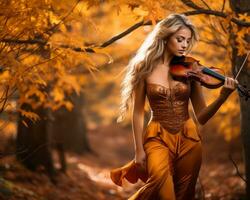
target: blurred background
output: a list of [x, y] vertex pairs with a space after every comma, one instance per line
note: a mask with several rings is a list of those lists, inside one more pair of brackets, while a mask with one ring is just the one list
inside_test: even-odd
[[[227, 76], [235, 77], [249, 50], [250, 5], [248, 0], [226, 0], [222, 1], [202, 0], [161, 0], [157, 1], [147, 0], [142, 1], [126, 0], [29, 0], [0, 0], [0, 169], [0, 199], [49, 199], [57, 200], [98, 199], [126, 199], [144, 184], [140, 181], [133, 185], [125, 181], [123, 188], [115, 185], [109, 177], [110, 170], [123, 165], [134, 158], [134, 150], [130, 111], [122, 123], [117, 123], [121, 84], [128, 63], [156, 23], [171, 13], [186, 13], [197, 28], [200, 36], [200, 40], [189, 55], [197, 59], [205, 66], [212, 66], [222, 68]], [[246, 181], [250, 171], [249, 103], [235, 91], [209, 122], [200, 128], [203, 141], [203, 163], [197, 185], [196, 199], [248, 199], [250, 188]], [[248, 58], [238, 79], [242, 85], [249, 85], [250, 58]], [[203, 89], [207, 105], [211, 103], [218, 97], [220, 89]], [[144, 110], [146, 115], [145, 125], [150, 116], [148, 101]]]

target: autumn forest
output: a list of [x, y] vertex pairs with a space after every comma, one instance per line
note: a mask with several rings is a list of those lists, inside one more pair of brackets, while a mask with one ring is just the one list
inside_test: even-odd
[[[115, 185], [110, 178], [110, 170], [123, 165], [135, 157], [131, 121], [132, 110], [130, 109], [122, 123], [117, 122], [119, 107], [121, 100], [121, 85], [128, 63], [142, 43], [158, 22], [173, 13], [185, 14], [197, 28], [199, 35], [199, 41], [193, 48], [189, 55], [197, 59], [204, 66], [213, 66], [223, 69], [226, 76], [235, 77], [248, 93], [244, 95], [237, 90], [231, 94], [215, 115], [204, 125], [198, 125], [202, 136], [202, 165], [196, 187], [195, 200], [243, 200], [250, 199], [250, 103], [249, 95], [250, 84], [250, 57], [246, 57], [250, 50], [250, 0], [156, 0], [28, 0], [0, 0], [0, 199], [11, 200], [126, 200], [144, 184], [141, 180], [133, 184], [125, 181], [122, 187]], [[202, 87], [207, 106], [218, 97], [221, 88], [211, 89]], [[145, 110], [145, 125], [150, 117], [150, 106], [146, 101]]]

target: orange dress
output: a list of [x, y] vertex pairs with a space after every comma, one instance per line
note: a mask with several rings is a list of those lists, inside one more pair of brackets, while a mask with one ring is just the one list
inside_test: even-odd
[[190, 81], [179, 81], [173, 88], [167, 88], [161, 85], [152, 83], [146, 83], [146, 93], [152, 112], [152, 119], [148, 124], [143, 134], [143, 145], [146, 155], [146, 168], [136, 163], [132, 160], [123, 166], [110, 171], [110, 177], [115, 184], [122, 186], [124, 179], [131, 183], [135, 183], [140, 179], [145, 183], [138, 191], [129, 198], [129, 200], [190, 200], [194, 199], [196, 181], [197, 181], [202, 159], [201, 138], [198, 128], [188, 113], [188, 102], [191, 90]]

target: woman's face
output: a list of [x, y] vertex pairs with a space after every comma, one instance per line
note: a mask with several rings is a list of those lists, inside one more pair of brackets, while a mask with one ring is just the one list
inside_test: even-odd
[[186, 27], [182, 27], [182, 28], [172, 35], [169, 39], [166, 45], [168, 51], [172, 54], [176, 56], [183, 56], [185, 53], [188, 47], [191, 40], [191, 33], [190, 29]]

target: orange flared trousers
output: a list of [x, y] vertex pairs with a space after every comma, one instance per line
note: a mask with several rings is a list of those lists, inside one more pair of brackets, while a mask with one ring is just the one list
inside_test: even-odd
[[125, 178], [127, 180], [131, 183], [136, 183], [140, 179], [145, 183], [138, 191], [131, 196], [128, 200], [193, 200], [195, 195], [195, 187], [199, 172], [202, 160], [201, 138], [198, 130], [192, 119], [190, 117], [185, 123], [182, 130], [175, 134], [171, 134], [165, 129], [161, 125], [158, 121], [151, 121], [147, 126], [144, 136], [143, 145], [146, 155], [146, 168], [134, 162], [134, 159], [121, 167], [111, 170], [110, 175], [113, 182], [121, 187]]

